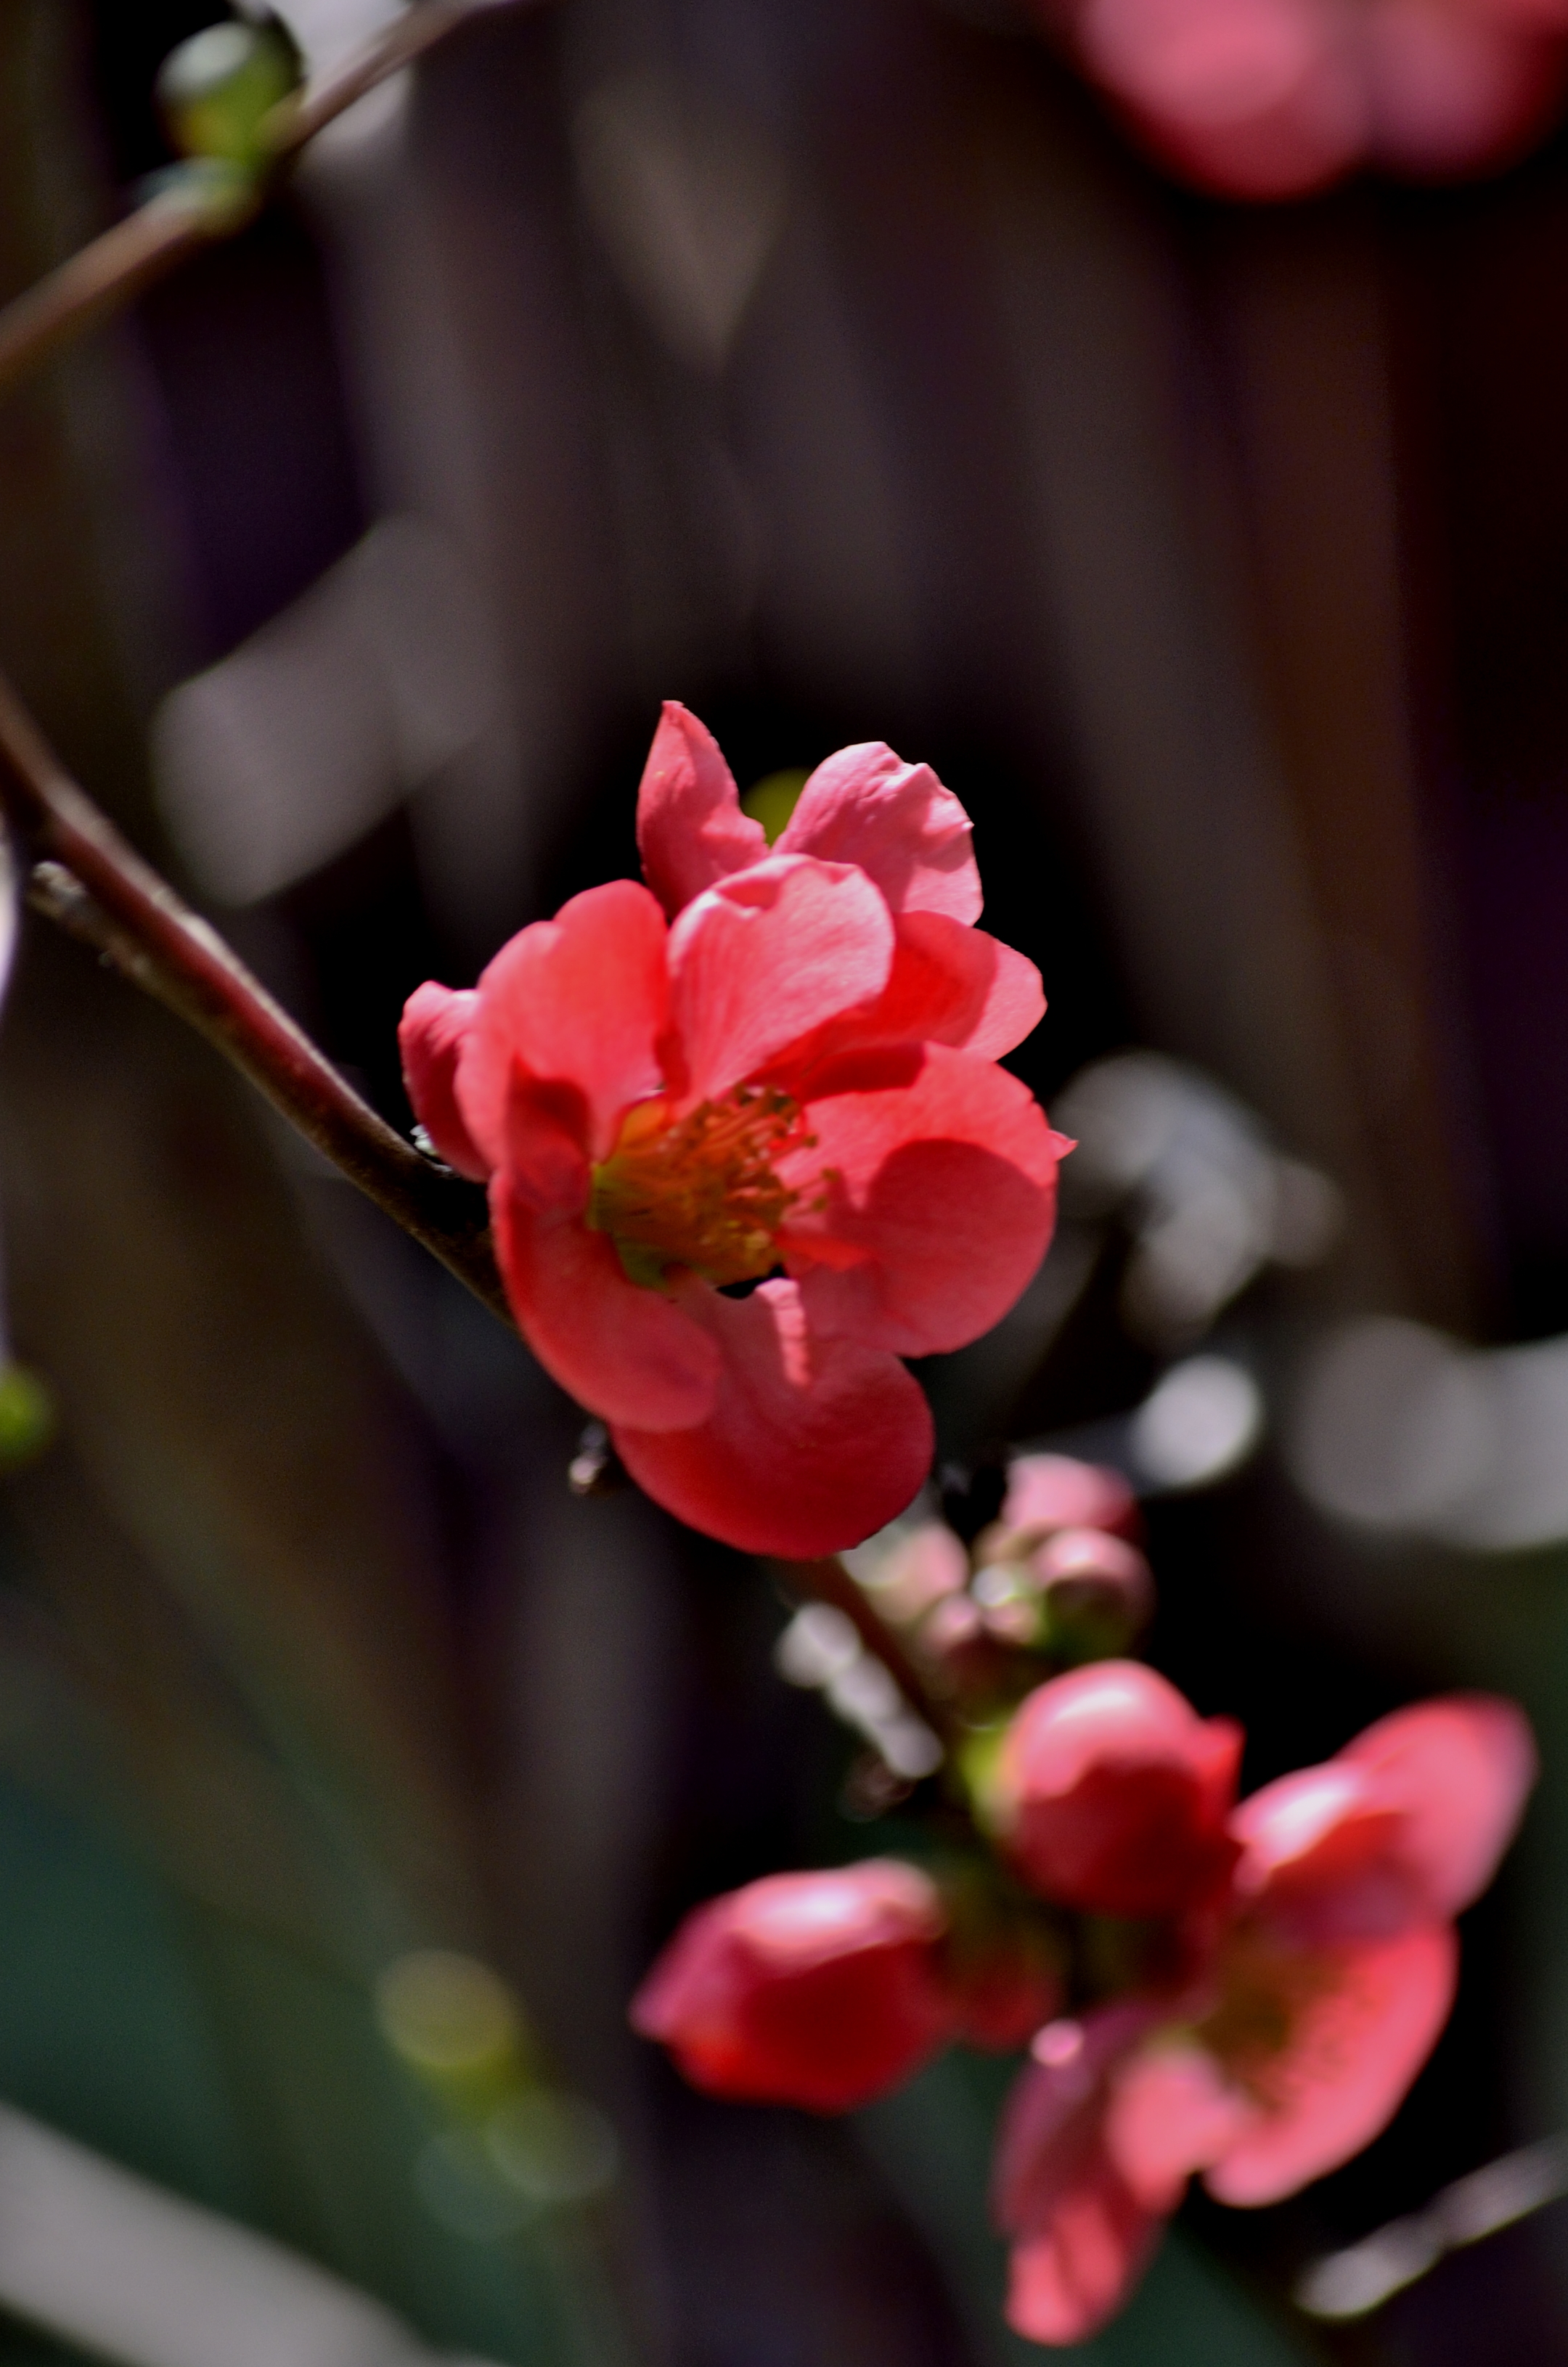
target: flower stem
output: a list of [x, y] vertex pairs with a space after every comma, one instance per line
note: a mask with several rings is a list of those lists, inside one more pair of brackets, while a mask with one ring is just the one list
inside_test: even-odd
[[216, 934], [126, 842], [66, 773], [9, 685], [0, 676], [0, 807], [17, 842], [29, 903], [197, 1028], [258, 1087], [292, 1125], [407, 1232], [428, 1249], [504, 1321], [511, 1321], [489, 1234], [483, 1191], [420, 1153], [361, 1099]]
[[892, 1626], [882, 1617], [836, 1556], [811, 1561], [790, 1561], [778, 1565], [786, 1591], [793, 1595], [827, 1603], [844, 1614], [855, 1628], [866, 1650], [881, 1662], [909, 1704], [930, 1727], [949, 1751], [966, 1732], [951, 1701], [937, 1693]]
[[311, 139], [354, 103], [466, 22], [501, 4], [501, 0], [421, 0], [320, 85], [280, 102], [266, 121], [264, 161], [252, 181], [213, 187], [194, 174], [187, 183], [176, 179], [0, 311], [0, 393], [28, 374], [58, 348], [123, 306], [199, 249], [243, 228], [256, 214], [280, 173]]

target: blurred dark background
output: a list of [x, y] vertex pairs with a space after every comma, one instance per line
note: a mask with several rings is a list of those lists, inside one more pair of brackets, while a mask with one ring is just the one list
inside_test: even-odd
[[[406, 1126], [393, 1029], [422, 978], [466, 984], [506, 934], [634, 861], [633, 793], [661, 697], [679, 697], [715, 730], [742, 785], [869, 737], [933, 763], [973, 814], [991, 928], [1040, 963], [1051, 1009], [1013, 1063], [1049, 1104], [1106, 1059], [1145, 1047], [1340, 1213], [1304, 1258], [1242, 1249], [1178, 1320], [1128, 1297], [1146, 1200], [1084, 1197], [1006, 1336], [927, 1374], [956, 1485], [1012, 1438], [1086, 1441], [1138, 1467], [1130, 1414], [1197, 1352], [1244, 1373], [1262, 1411], [1256, 1452], [1148, 1484], [1160, 1667], [1249, 1727], [1248, 1785], [1333, 1750], [1385, 1707], [1457, 1683], [1514, 1692], [1538, 1721], [1548, 1772], [1522, 1845], [1468, 1928], [1460, 2008], [1405, 2111], [1359, 2162], [1264, 2214], [1190, 2203], [1130, 2316], [1082, 2355], [1108, 2367], [1568, 2360], [1561, 2205], [1452, 2259], [1356, 2325], [1314, 2324], [1290, 2299], [1299, 2271], [1567, 2117], [1568, 1380], [1568, 134], [1498, 177], [1444, 188], [1364, 182], [1257, 209], [1184, 193], [1139, 159], [1024, 16], [995, 0], [562, 0], [494, 9], [324, 135], [283, 198], [0, 407], [0, 656], [89, 790], [176, 876], [386, 1114]], [[577, 1501], [563, 1482], [581, 1418], [460, 1289], [281, 1133], [177, 1025], [29, 923], [0, 1059], [5, 1242], [15, 1349], [56, 1394], [59, 1438], [0, 1491], [0, 2097], [176, 2192], [271, 2235], [395, 2308], [427, 2344], [508, 2361], [635, 2358], [682, 2367], [1016, 2367], [983, 2204], [990, 2116], [1006, 2070], [957, 2059], [846, 2125], [706, 2104], [624, 2029], [625, 1999], [685, 1907], [751, 1874], [885, 1845], [841, 1807], [853, 1742], [769, 1668], [784, 1613], [765, 1574], [626, 1494]], [[14, 293], [102, 225], [169, 156], [150, 96], [159, 62], [218, 6], [13, 0], [0, 15], [0, 288]], [[497, 2076], [584, 2099], [616, 2134], [620, 2176], [584, 2206], [489, 2217], [458, 2088], [399, 2037], [384, 1973], [430, 1949], [496, 1968], [527, 2021]], [[396, 7], [301, 0], [297, 30], [328, 57]], [[1187, 1194], [1213, 1232], [1241, 1152], [1220, 1147]], [[74, 2357], [17, 2309], [6, 2358]]]

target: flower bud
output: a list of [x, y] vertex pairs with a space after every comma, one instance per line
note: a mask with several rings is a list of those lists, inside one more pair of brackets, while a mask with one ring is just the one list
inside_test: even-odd
[[1137, 1500], [1130, 1484], [1119, 1472], [1060, 1455], [1044, 1453], [1017, 1456], [1008, 1467], [1006, 1493], [1000, 1514], [1000, 1526], [1008, 1531], [1036, 1530], [1045, 1535], [1063, 1527], [1092, 1527], [1134, 1537], [1142, 1532]]
[[267, 120], [271, 112], [298, 88], [303, 76], [301, 55], [286, 26], [274, 16], [261, 23], [221, 22], [189, 37], [165, 58], [157, 76], [156, 96], [173, 142], [185, 155], [215, 158], [241, 165], [253, 164], [264, 151]]
[[926, 1617], [915, 1637], [921, 1657], [934, 1671], [934, 1681], [939, 1690], [971, 1703], [1017, 1696], [1017, 1685], [1008, 1686], [1017, 1655], [992, 1632], [986, 1610], [967, 1591], [944, 1597]]
[[687, 1919], [640, 1988], [630, 2011], [634, 2029], [668, 2045], [683, 2073], [696, 2087], [730, 2099], [794, 2104], [824, 2113], [849, 2110], [890, 2090], [914, 2072], [953, 2034], [955, 2015], [940, 1977], [939, 1948], [947, 1920], [937, 1887], [926, 1874], [895, 1860], [872, 1860], [837, 1870], [774, 1875], [706, 1903]]
[[1112, 1917], [1152, 1918], [1173, 1914], [1199, 1902], [1229, 1871], [1237, 1852], [1224, 1828], [1233, 1800], [1243, 1738], [1240, 1727], [1228, 1719], [1203, 1720], [1165, 1680], [1136, 1662], [1108, 1659], [1053, 1679], [1026, 1698], [1002, 1743], [985, 1805], [1010, 1857], [1032, 1887], [1062, 1905]]
[[1148, 1623], [1153, 1608], [1153, 1581], [1146, 1557], [1122, 1538], [1096, 1528], [1075, 1527], [1059, 1530], [1030, 1555], [1028, 1568], [1045, 1600], [1048, 1641], [1051, 1649], [1074, 1660], [1102, 1659], [1124, 1653]]

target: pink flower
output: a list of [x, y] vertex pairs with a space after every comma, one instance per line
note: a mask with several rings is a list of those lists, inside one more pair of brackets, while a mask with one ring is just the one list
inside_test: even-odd
[[1243, 198], [1279, 198], [1315, 190], [1367, 163], [1423, 177], [1462, 174], [1509, 161], [1542, 135], [1560, 107], [1563, 88], [1568, 17], [1557, 0], [1075, 0], [1064, 18], [1080, 61], [1160, 161], [1198, 187]]
[[694, 1525], [747, 1550], [806, 1558], [855, 1544], [904, 1508], [928, 1468], [932, 1431], [923, 1395], [899, 1359], [960, 1347], [999, 1320], [1034, 1273], [1051, 1235], [1061, 1138], [994, 1055], [1018, 1042], [1044, 1008], [1034, 968], [971, 926], [981, 897], [964, 811], [931, 774], [874, 746], [841, 751], [814, 774], [776, 852], [744, 816], [716, 746], [696, 719], [670, 707], [655, 738], [638, 811], [645, 863], [674, 922], [647, 888], [624, 880], [589, 890], [505, 946], [470, 995], [426, 984], [409, 1000], [400, 1034], [410, 1097], [437, 1151], [462, 1173], [488, 1183], [498, 1260], [519, 1329], [551, 1374], [610, 1428], [619, 1455], [647, 1493]]
[[991, 1806], [1006, 1852], [1030, 1885], [1059, 1904], [1103, 1914], [1145, 1919], [1177, 1913], [1222, 1883], [1237, 1852], [1225, 1826], [1233, 1802], [1243, 1737], [1230, 1719], [1200, 1719], [1173, 1686], [1140, 1662], [1104, 1660], [1051, 1680], [1026, 1697], [1008, 1729], [996, 1766]]
[[837, 1871], [773, 1875], [703, 1905], [686, 1920], [648, 1976], [631, 2007], [633, 2027], [670, 2047], [683, 2074], [696, 2086], [731, 2099], [789, 2103], [823, 2112], [844, 2112], [885, 2092], [914, 2072], [954, 2034], [954, 2012], [939, 1971], [939, 1945], [948, 1923], [937, 1886], [923, 1872], [896, 1861], [872, 1860]]
[[1279, 1780], [1247, 1799], [1229, 1820], [1238, 1854], [1222, 1908], [1203, 1914], [1200, 1971], [1175, 1996], [1126, 2000], [1041, 2032], [1006, 2112], [998, 2152], [997, 2216], [1015, 2244], [1009, 2316], [1018, 2330], [1048, 2344], [1079, 2339], [1113, 2315], [1142, 2271], [1157, 2228], [1198, 2170], [1219, 2201], [1247, 2206], [1275, 2202], [1349, 2158], [1386, 2125], [1435, 2044], [1450, 2007], [1458, 1958], [1452, 1917], [1483, 1889], [1516, 1827], [1537, 1769], [1529, 1727], [1511, 1704], [1481, 1696], [1452, 1696], [1381, 1720], [1327, 1764]]

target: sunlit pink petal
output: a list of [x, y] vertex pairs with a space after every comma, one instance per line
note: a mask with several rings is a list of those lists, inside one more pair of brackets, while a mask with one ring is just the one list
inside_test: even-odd
[[1148, 2209], [1168, 2213], [1176, 2206], [1190, 2174], [1221, 2159], [1256, 2124], [1260, 2109], [1228, 2081], [1216, 2059], [1202, 2046], [1155, 2040], [1136, 2052], [1113, 2078], [1106, 2126], [1107, 2146], [1136, 2198]]
[[680, 1519], [744, 1550], [803, 1559], [857, 1545], [904, 1509], [927, 1476], [934, 1442], [930, 1415], [919, 1386], [895, 1357], [850, 1340], [820, 1338], [809, 1330], [796, 1285], [774, 1280], [738, 1300], [694, 1285], [681, 1302], [717, 1344], [722, 1358], [711, 1415], [698, 1427], [654, 1432], [630, 1414], [615, 1418], [614, 1441], [629, 1471], [648, 1494]]
[[790, 1154], [779, 1172], [802, 1192], [782, 1237], [815, 1324], [910, 1355], [953, 1349], [982, 1334], [1006, 1312], [1037, 1268], [1051, 1236], [1056, 1171], [1062, 1143], [1025, 1086], [993, 1064], [935, 1045], [921, 1051], [869, 1055], [837, 1072], [838, 1089], [809, 1103], [808, 1118], [816, 1145]]
[[790, 821], [777, 843], [777, 853], [815, 855], [823, 860], [859, 865], [877, 884], [893, 912], [937, 912], [964, 924], [977, 920], [983, 905], [980, 879], [971, 847], [971, 825], [961, 804], [926, 764], [907, 764], [881, 742], [850, 746], [827, 758], [808, 779]]
[[1087, 2163], [1080, 2179], [1065, 2192], [1040, 2230], [1017, 2241], [1011, 2248], [1005, 2315], [1009, 2325], [1028, 2340], [1061, 2347], [1082, 2342], [1108, 2323], [1126, 2303], [1149, 2263], [1165, 2224], [1163, 2216], [1142, 2208], [1103, 2152]]
[[1381, 1792], [1370, 1772], [1342, 1759], [1285, 1775], [1253, 1795], [1233, 1812], [1229, 1829], [1243, 1850], [1233, 1878], [1237, 1897], [1256, 1902], [1275, 1924], [1305, 1945], [1387, 1936], [1443, 1916], [1408, 1847], [1408, 1819]]
[[913, 910], [899, 915], [893, 968], [882, 998], [870, 1015], [867, 1025], [892, 1039], [932, 1040], [990, 1059], [999, 1059], [1023, 1042], [1043, 1016], [1046, 1005], [1039, 969], [1026, 957], [979, 929], [967, 927], [944, 913]]
[[706, 1904], [687, 1918], [639, 1990], [630, 2012], [635, 2029], [669, 2045], [686, 2077], [710, 2092], [738, 2099], [783, 2102], [830, 2113], [852, 2109], [900, 2084], [952, 2035], [952, 2013], [938, 1975], [937, 1945], [946, 1923], [940, 1898], [928, 1874], [898, 1861], [874, 1860], [835, 1870], [770, 1876]]
[[1464, 1908], [1486, 1887], [1517, 1826], [1540, 1768], [1529, 1723], [1513, 1702], [1484, 1694], [1457, 1694], [1428, 1701], [1380, 1720], [1346, 1747], [1339, 1760], [1375, 1777], [1380, 1799], [1399, 1810], [1403, 1820], [1403, 1851], [1422, 1879], [1433, 1916], [1445, 1918]]
[[1323, 1954], [1311, 1967], [1315, 1990], [1295, 2005], [1290, 2037], [1280, 2054], [1248, 2064], [1248, 2083], [1264, 2109], [1206, 2173], [1205, 2183], [1219, 2201], [1239, 2205], [1265, 2204], [1281, 2199], [1358, 2153], [1391, 2120], [1439, 2035], [1452, 2004], [1459, 1946], [1451, 1925], [1413, 1931], [1387, 1942], [1353, 1943]]
[[670, 1014], [685, 1072], [671, 1082], [693, 1103], [718, 1096], [767, 1067], [790, 1046], [852, 1005], [873, 1002], [885, 984], [892, 961], [893, 926], [883, 900], [863, 873], [850, 866], [776, 855], [719, 884], [687, 907], [669, 935]]
[[1118, 1471], [1057, 1454], [1040, 1453], [1016, 1456], [1007, 1467], [1007, 1489], [999, 1520], [1006, 1530], [1087, 1528], [1136, 1536], [1142, 1528], [1136, 1497], [1128, 1480]]
[[665, 701], [640, 787], [637, 820], [638, 842], [648, 883], [672, 919], [703, 889], [767, 855], [767, 841], [761, 824], [742, 813], [734, 781], [715, 741], [703, 724], [678, 702]]
[[541, 1214], [503, 1166], [491, 1182], [491, 1203], [496, 1251], [512, 1309], [526, 1340], [551, 1376], [586, 1409], [613, 1423], [634, 1421], [644, 1434], [701, 1423], [712, 1410], [721, 1365], [719, 1347], [707, 1331], [660, 1293], [630, 1283], [608, 1238], [587, 1229], [576, 1214]]
[[1104, 2131], [1108, 2076], [1148, 2027], [1152, 2010], [1142, 2002], [1130, 2001], [1044, 2029], [1035, 2040], [1033, 2061], [1016, 2084], [1005, 2106], [998, 2135], [992, 2203], [998, 2225], [1013, 2239], [1006, 2314], [1016, 2330], [1041, 2343], [1064, 2344], [1082, 2339], [1106, 2322], [1125, 2301], [1153, 2252], [1164, 2216], [1140, 2205], [1106, 2148]]
[[658, 1092], [662, 1078], [656, 1048], [666, 1021], [665, 923], [654, 898], [638, 883], [621, 879], [588, 890], [566, 903], [553, 920], [526, 927], [497, 954], [479, 980], [479, 1008], [464, 1042], [457, 1080], [457, 1103], [473, 1142], [493, 1164], [502, 1157], [514, 1071], [518, 1065], [540, 1084], [569, 1083], [581, 1097], [589, 1131], [583, 1146], [589, 1158], [604, 1159], [614, 1145], [621, 1116], [631, 1104]]
[[1176, 1689], [1151, 1669], [1126, 1659], [1102, 1661], [1051, 1679], [1029, 1693], [1016, 1715], [1001, 1749], [994, 1780], [994, 1811], [1005, 1847], [1022, 1876], [1046, 1897], [1085, 1911], [1136, 1918], [1171, 1915], [1199, 1906], [1225, 1880], [1237, 1852], [1225, 1829], [1241, 1756], [1242, 1732], [1230, 1719], [1201, 1719]]
[[405, 1085], [416, 1116], [442, 1160], [470, 1180], [485, 1181], [491, 1164], [472, 1138], [456, 1103], [455, 1082], [460, 1055], [479, 1007], [474, 991], [453, 991], [432, 981], [421, 985], [406, 1002], [399, 1030], [399, 1044]]

